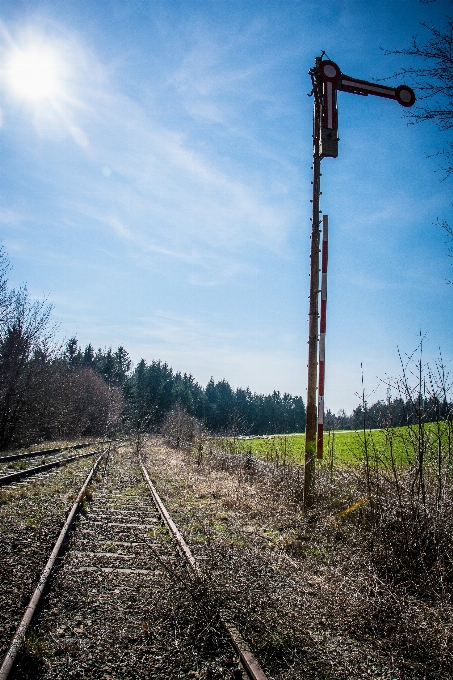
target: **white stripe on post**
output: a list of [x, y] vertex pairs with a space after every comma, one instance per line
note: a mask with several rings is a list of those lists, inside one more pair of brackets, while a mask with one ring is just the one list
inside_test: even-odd
[[324, 394], [325, 372], [325, 345], [326, 323], [327, 285], [328, 240], [328, 216], [324, 214], [323, 218], [322, 241], [322, 257], [321, 280], [321, 299], [320, 322], [319, 355], [318, 405], [318, 426], [317, 449], [317, 459], [323, 458], [323, 440], [324, 418]]
[[332, 129], [333, 127], [333, 117], [334, 99], [333, 86], [332, 82], [328, 81], [326, 83], [327, 107], [327, 128]]

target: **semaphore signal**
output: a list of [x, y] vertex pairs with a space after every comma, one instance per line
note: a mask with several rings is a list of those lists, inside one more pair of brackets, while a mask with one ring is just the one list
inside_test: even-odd
[[[314, 502], [315, 457], [322, 458], [323, 444], [325, 356], [326, 305], [327, 295], [327, 215], [323, 218], [325, 233], [323, 241], [322, 287], [319, 291], [319, 277], [320, 205], [320, 163], [324, 157], [338, 157], [338, 115], [337, 96], [338, 90], [364, 96], [372, 95], [394, 100], [404, 107], [411, 107], [415, 101], [415, 94], [410, 87], [403, 85], [394, 88], [350, 77], [342, 73], [338, 65], [331, 60], [323, 60], [322, 56], [316, 58], [314, 67], [309, 72], [313, 84], [312, 94], [314, 98], [313, 133], [313, 182], [311, 246], [310, 253], [310, 285], [307, 394], [304, 493], [304, 506], [308, 509]], [[319, 390], [317, 381], [318, 353], [318, 299], [321, 291], [321, 336], [319, 340]]]
[[317, 70], [322, 81], [322, 100], [321, 115], [322, 119], [321, 152], [321, 157], [338, 157], [338, 125], [337, 94], [338, 90], [365, 96], [372, 95], [395, 100], [403, 106], [410, 107], [415, 103], [415, 95], [412, 89], [405, 85], [394, 88], [358, 79], [342, 74], [337, 64], [329, 60], [324, 60], [319, 63]]

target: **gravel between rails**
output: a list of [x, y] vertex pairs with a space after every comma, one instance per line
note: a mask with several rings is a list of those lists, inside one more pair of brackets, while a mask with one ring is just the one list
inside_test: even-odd
[[125, 445], [109, 455], [108, 464], [100, 469], [91, 488], [91, 498], [75, 525], [66, 551], [57, 570], [10, 678], [37, 678], [41, 679], [80, 678], [122, 680], [140, 678], [164, 679], [175, 678], [226, 679], [238, 677], [237, 664], [226, 634], [204, 596], [202, 587], [190, 584], [186, 565], [161, 522], [142, 477], [137, 456]]
[[66, 514], [71, 506], [86, 475], [92, 464], [92, 458], [78, 460], [66, 467], [50, 470], [47, 474], [27, 479], [24, 483], [0, 488], [0, 584], [0, 656], [3, 658], [11, 638], [21, 618], [31, 596], [54, 543], [64, 522]]

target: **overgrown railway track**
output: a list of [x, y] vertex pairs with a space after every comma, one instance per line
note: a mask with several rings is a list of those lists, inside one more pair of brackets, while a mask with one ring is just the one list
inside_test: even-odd
[[[82, 487], [5, 657], [0, 673], [0, 678], [61, 678], [65, 677], [116, 678], [245, 678], [265, 680], [265, 676], [254, 656], [211, 592], [200, 568], [157, 494], [143, 462], [126, 447], [119, 447], [99, 457]], [[70, 535], [69, 530], [76, 516], [76, 523]]]
[[37, 458], [55, 454], [71, 450], [75, 450], [85, 448], [89, 446], [95, 445], [100, 442], [91, 441], [93, 442], [88, 442], [80, 443], [58, 447], [28, 451], [10, 454], [4, 456], [0, 456], [0, 464], [7, 464], [14, 461], [35, 457]]
[[47, 471], [81, 459], [96, 455], [97, 451], [90, 451], [90, 452], [73, 456], [62, 457], [55, 460], [28, 468], [22, 469], [4, 474], [0, 475], [0, 486], [3, 486], [15, 483], [26, 478], [47, 473]]
[[[99, 446], [100, 442], [88, 442], [53, 448], [18, 453], [0, 457], [0, 487], [11, 484], [22, 483], [25, 478], [46, 476], [51, 469], [60, 467], [74, 461], [99, 454], [99, 449], [95, 449], [81, 454], [71, 455], [73, 451], [84, 448]], [[107, 441], [103, 444], [108, 444], [111, 442]], [[50, 456], [51, 460], [47, 460]]]

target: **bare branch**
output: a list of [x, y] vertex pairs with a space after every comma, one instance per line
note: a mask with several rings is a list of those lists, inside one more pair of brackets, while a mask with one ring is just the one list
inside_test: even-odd
[[[413, 36], [410, 47], [398, 50], [386, 50], [385, 54], [400, 55], [414, 57], [416, 61], [414, 65], [403, 68], [395, 75], [405, 77], [417, 92], [419, 104], [406, 114], [412, 122], [434, 121], [440, 130], [445, 132], [453, 129], [453, 19], [447, 17], [446, 27], [439, 29], [424, 22], [420, 25], [429, 33], [426, 42], [421, 42], [418, 36]], [[441, 168], [448, 176], [453, 173], [453, 141], [450, 140], [439, 153], [446, 161], [446, 166]]]

